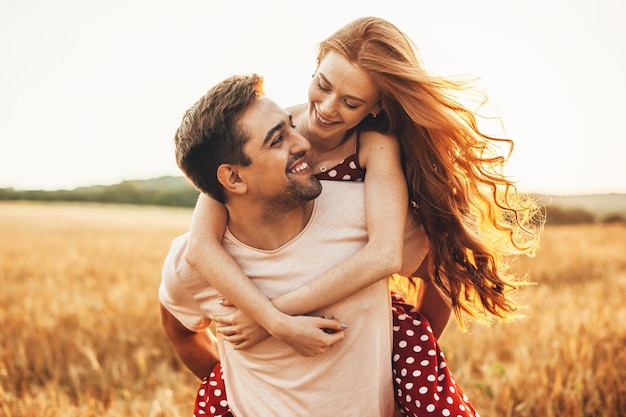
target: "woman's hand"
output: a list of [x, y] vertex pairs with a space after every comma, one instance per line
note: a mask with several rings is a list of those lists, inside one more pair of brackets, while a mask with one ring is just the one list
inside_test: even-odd
[[273, 334], [276, 338], [287, 344], [302, 356], [311, 357], [325, 352], [335, 344], [341, 341], [345, 336], [344, 331], [348, 326], [333, 318], [305, 316], [286, 316], [287, 320], [283, 325], [279, 326], [279, 331]]
[[227, 300], [223, 300], [222, 306], [233, 306], [232, 313], [225, 315], [221, 315], [213, 317], [215, 325], [216, 332], [221, 334], [224, 341], [233, 344], [236, 350], [243, 350], [255, 345], [270, 335], [269, 332], [247, 316]]
[[[344, 338], [344, 331], [348, 326], [333, 318], [302, 316], [292, 316], [284, 315], [280, 323], [276, 323], [272, 336], [291, 347], [302, 356], [311, 357], [323, 353]], [[216, 327], [216, 332], [221, 334], [224, 341], [233, 344], [236, 350], [247, 349], [266, 338], [270, 333], [244, 314], [234, 306], [233, 313], [213, 317]], [[222, 305], [227, 306], [233, 306], [225, 299]]]

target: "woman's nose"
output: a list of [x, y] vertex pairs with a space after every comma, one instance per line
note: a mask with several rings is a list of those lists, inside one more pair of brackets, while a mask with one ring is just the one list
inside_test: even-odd
[[323, 116], [327, 116], [327, 117], [332, 115], [334, 108], [333, 99], [329, 98], [320, 103], [319, 108], [320, 112]]

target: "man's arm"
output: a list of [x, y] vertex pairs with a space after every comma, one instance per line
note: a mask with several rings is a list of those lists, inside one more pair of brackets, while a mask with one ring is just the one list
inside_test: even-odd
[[209, 375], [219, 360], [217, 341], [211, 332], [207, 330], [199, 332], [192, 331], [183, 326], [162, 304], [160, 304], [161, 320], [162, 326], [172, 345], [183, 362], [197, 377], [201, 379]]

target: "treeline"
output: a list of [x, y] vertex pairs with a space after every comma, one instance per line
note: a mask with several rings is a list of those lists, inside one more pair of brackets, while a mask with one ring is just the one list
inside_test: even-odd
[[[194, 207], [200, 193], [183, 177], [166, 176], [147, 180], [124, 181], [118, 184], [107, 186], [95, 186], [78, 188], [73, 190], [57, 190], [53, 191], [39, 190], [18, 190], [11, 188], [0, 188], [0, 200], [56, 201], [73, 202], [91, 202], [140, 205], [152, 205], [182, 207]], [[546, 207], [547, 223], [557, 225], [561, 224], [606, 223], [617, 222], [626, 223], [626, 212], [620, 210], [614, 213], [599, 215], [585, 208], [548, 204]]]
[[547, 224], [561, 225], [570, 224], [597, 223], [597, 222], [606, 223], [626, 223], [626, 215], [618, 212], [605, 215], [600, 217], [589, 211], [581, 208], [567, 208], [559, 206], [551, 206], [546, 207], [547, 216], [546, 221]]
[[72, 190], [56, 190], [52, 191], [42, 190], [16, 190], [12, 188], [0, 188], [0, 200], [13, 200], [75, 202], [91, 202], [140, 205], [152, 205], [182, 207], [191, 207], [195, 206], [199, 193], [196, 189], [184, 180], [176, 177], [163, 177], [158, 179], [150, 180], [124, 181], [118, 184], [109, 186], [101, 186], [83, 187]]

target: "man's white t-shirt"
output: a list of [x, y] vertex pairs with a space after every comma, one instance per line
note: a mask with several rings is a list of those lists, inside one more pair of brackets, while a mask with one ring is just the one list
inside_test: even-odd
[[[329, 307], [310, 313], [316, 316], [333, 316], [349, 326], [344, 339], [322, 354], [309, 358], [300, 355], [287, 345], [271, 337], [246, 350], [235, 350], [218, 336], [219, 349], [229, 405], [237, 417], [333, 416], [390, 417], [394, 415], [395, 406], [391, 366], [391, 305], [387, 279], [382, 280]], [[364, 211], [364, 186], [363, 182], [323, 181], [323, 191], [316, 200], [310, 220], [298, 236], [276, 250], [261, 250], [245, 245], [227, 231], [222, 243], [251, 280], [270, 298], [299, 287], [314, 279], [331, 267], [347, 258], [366, 244], [368, 238]], [[185, 327], [199, 332], [209, 326], [212, 316], [227, 313], [227, 308], [217, 302], [224, 297], [183, 260], [188, 236], [184, 235], [174, 241], [165, 262], [159, 296], [161, 302]], [[424, 247], [408, 270], [415, 271], [424, 253]], [[417, 233], [417, 227], [413, 224], [407, 227], [407, 236]]]

